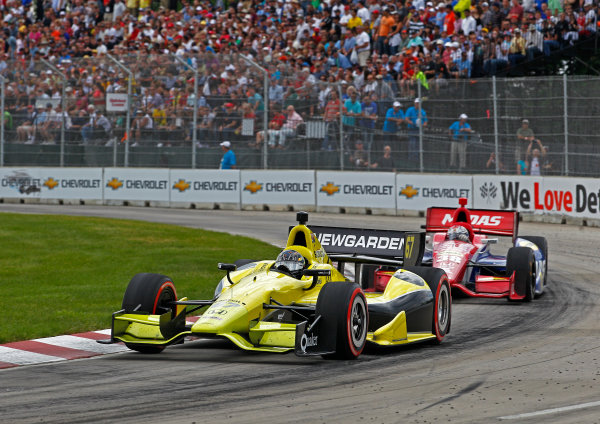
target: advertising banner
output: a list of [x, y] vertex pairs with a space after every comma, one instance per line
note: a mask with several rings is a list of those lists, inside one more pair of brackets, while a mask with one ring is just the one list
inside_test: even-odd
[[318, 171], [316, 187], [317, 193], [317, 206], [357, 207], [395, 209], [396, 207], [395, 178], [395, 173], [371, 172], [325, 172]]
[[542, 189], [534, 190], [533, 205], [536, 210], [547, 212], [551, 212], [574, 217], [600, 219], [600, 179], [582, 178], [544, 177]]
[[473, 207], [479, 209], [500, 209], [517, 210], [521, 212], [540, 213], [545, 212], [543, 208], [539, 209], [535, 206], [542, 192], [543, 181], [542, 177], [523, 176], [500, 176], [478, 175], [473, 177]]
[[438, 175], [426, 175], [396, 174], [396, 184], [397, 208], [400, 210], [425, 210], [429, 207], [437, 206], [440, 207], [450, 207], [454, 208], [459, 206], [458, 199], [465, 196], [469, 201], [466, 207], [472, 207], [473, 202], [472, 189], [472, 177], [468, 176], [458, 176], [446, 175], [442, 177]]
[[106, 98], [106, 108], [107, 112], [127, 112], [127, 107], [128, 95], [125, 93], [107, 93]]
[[39, 173], [40, 168], [0, 167], [0, 197], [7, 198], [41, 198], [42, 185], [43, 181]]
[[102, 199], [102, 168], [38, 168], [38, 174], [41, 179], [41, 197], [47, 199], [65, 199], [98, 200]]
[[225, 203], [232, 203], [239, 204], [240, 200], [240, 170], [190, 170], [172, 169], [170, 172], [170, 198], [172, 202]]
[[169, 169], [131, 168], [105, 168], [103, 182], [104, 196], [104, 200], [149, 201], [155, 201], [168, 202], [170, 193], [169, 186]]
[[242, 205], [268, 204], [289, 205], [315, 205], [315, 171], [277, 171], [241, 170], [241, 193]]

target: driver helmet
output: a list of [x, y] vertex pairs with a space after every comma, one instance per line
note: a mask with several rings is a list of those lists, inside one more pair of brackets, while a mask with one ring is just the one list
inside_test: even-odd
[[448, 229], [446, 237], [447, 240], [459, 240], [465, 242], [469, 242], [470, 238], [469, 231], [464, 226], [458, 225], [454, 225]]
[[275, 268], [281, 271], [287, 272], [293, 277], [299, 279], [302, 275], [302, 270], [304, 269], [306, 262], [305, 258], [298, 252], [294, 250], [290, 249], [286, 249], [281, 252], [278, 256], [274, 264]]

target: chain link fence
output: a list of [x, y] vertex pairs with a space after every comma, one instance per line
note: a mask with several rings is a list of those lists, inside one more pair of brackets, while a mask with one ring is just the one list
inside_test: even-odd
[[[219, 143], [230, 140], [240, 168], [349, 170], [415, 172], [529, 173], [533, 161], [544, 175], [599, 176], [600, 146], [595, 123], [599, 112], [600, 78], [567, 76], [536, 78], [428, 80], [395, 80], [386, 75], [381, 78], [347, 69], [335, 77], [305, 64], [288, 65], [280, 59], [259, 63], [240, 55], [195, 54], [125, 55], [117, 50], [110, 56], [49, 61], [39, 60], [10, 62], [2, 74], [0, 146], [0, 166], [109, 166], [191, 168], [218, 168], [223, 153]], [[455, 139], [451, 128], [464, 113], [473, 132], [460, 132]]]

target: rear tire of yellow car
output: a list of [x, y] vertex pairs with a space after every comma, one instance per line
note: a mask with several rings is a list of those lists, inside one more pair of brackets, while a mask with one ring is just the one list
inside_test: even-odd
[[[515, 272], [515, 281], [514, 285], [516, 293], [525, 296], [523, 300], [525, 302], [530, 302], [533, 300], [535, 291], [535, 262], [533, 250], [528, 247], [513, 247], [508, 250], [506, 265], [506, 276], [509, 277]], [[509, 296], [509, 301], [511, 300]]]
[[[144, 273], [140, 273], [135, 275], [129, 283], [124, 296], [122, 304], [122, 308], [127, 312], [141, 312], [151, 314], [163, 314], [171, 311], [173, 319], [175, 315], [176, 308], [168, 304], [171, 302], [177, 300], [175, 285], [169, 277], [160, 274]], [[138, 345], [130, 343], [126, 343], [127, 348], [146, 354], [159, 353], [164, 349], [164, 346], [144, 345]]]
[[365, 296], [362, 290], [357, 284], [339, 281], [326, 283], [320, 291], [316, 307], [316, 315], [322, 318], [322, 327], [321, 337], [335, 337], [336, 343], [336, 353], [324, 356], [325, 358], [340, 359], [356, 359], [362, 352], [366, 344], [366, 339], [368, 328], [368, 310]]
[[444, 338], [450, 331], [451, 323], [452, 299], [450, 287], [446, 273], [442, 269], [429, 267], [412, 267], [408, 266], [402, 268], [418, 275], [425, 280], [433, 295], [432, 328], [432, 333], [436, 338], [432, 341], [436, 344], [440, 344]]

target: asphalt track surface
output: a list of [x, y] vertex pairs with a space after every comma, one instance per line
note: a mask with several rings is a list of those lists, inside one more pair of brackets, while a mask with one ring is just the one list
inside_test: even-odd
[[[54, 422], [58, 423], [109, 422], [179, 423], [246, 422], [335, 423], [436, 423], [440, 422], [575, 423], [600, 423], [600, 290], [599, 229], [546, 224], [521, 223], [520, 234], [544, 235], [550, 244], [549, 284], [544, 295], [529, 304], [509, 303], [504, 300], [454, 298], [451, 332], [440, 346], [423, 345], [382, 350], [370, 348], [356, 361], [332, 361], [319, 358], [299, 358], [294, 355], [243, 352], [222, 341], [199, 340], [174, 347], [152, 356], [129, 352], [89, 359], [0, 370], [0, 422], [15, 423]], [[256, 237], [278, 245], [283, 244], [288, 226], [294, 222], [294, 213], [181, 210], [168, 209], [1, 204], [0, 211], [128, 218], [224, 231]], [[311, 214], [309, 222], [327, 225], [417, 229], [423, 219], [395, 217]]]

